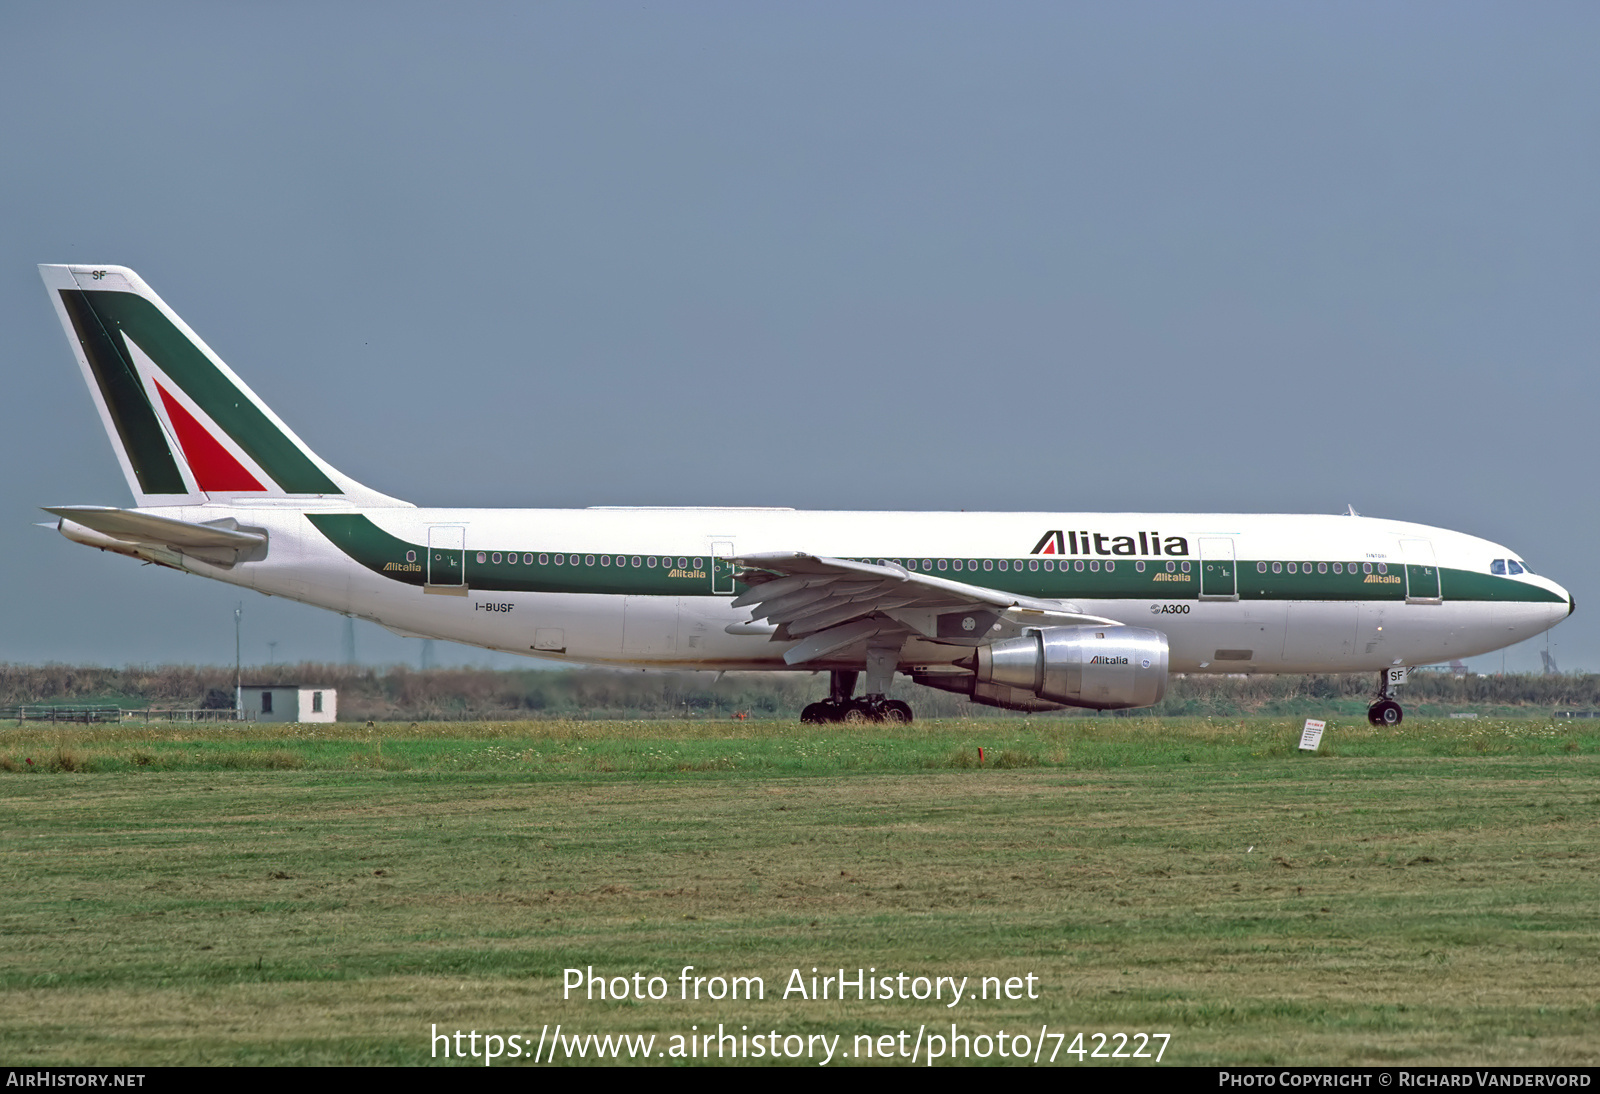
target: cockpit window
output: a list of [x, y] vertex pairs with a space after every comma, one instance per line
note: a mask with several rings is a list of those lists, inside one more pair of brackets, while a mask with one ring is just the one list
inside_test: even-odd
[[1508, 560], [1508, 568], [1511, 575], [1523, 574], [1524, 570], [1524, 566], [1516, 560]]
[[1497, 559], [1491, 562], [1490, 569], [1490, 574], [1495, 575], [1504, 576], [1506, 573], [1506, 560], [1502, 559]]

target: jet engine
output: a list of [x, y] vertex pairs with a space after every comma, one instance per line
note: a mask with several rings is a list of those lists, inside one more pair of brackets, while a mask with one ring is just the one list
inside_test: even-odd
[[1168, 679], [1168, 643], [1165, 634], [1151, 629], [1128, 627], [1067, 626], [1043, 628], [1018, 637], [977, 648], [973, 691], [1008, 689], [1019, 698], [1030, 696], [1049, 703], [1097, 709], [1112, 709], [1153, 706], [1163, 698]]

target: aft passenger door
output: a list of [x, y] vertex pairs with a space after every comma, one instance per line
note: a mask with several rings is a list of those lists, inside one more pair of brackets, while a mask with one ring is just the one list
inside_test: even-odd
[[465, 595], [467, 591], [465, 580], [465, 551], [464, 546], [465, 528], [460, 526], [429, 526], [425, 592], [453, 595]]

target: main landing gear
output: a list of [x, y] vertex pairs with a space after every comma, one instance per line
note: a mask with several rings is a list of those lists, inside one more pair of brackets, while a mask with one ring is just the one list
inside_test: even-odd
[[1380, 671], [1377, 697], [1367, 712], [1369, 723], [1375, 726], [1396, 726], [1402, 723], [1404, 715], [1400, 704], [1390, 697], [1388, 685], [1388, 675], [1386, 671]]
[[897, 700], [886, 700], [882, 694], [870, 694], [858, 699], [852, 697], [859, 675], [858, 671], [831, 671], [830, 676], [830, 694], [827, 699], [807, 705], [801, 713], [801, 722], [805, 724], [828, 724], [832, 723], [861, 724], [870, 723], [907, 724], [913, 722], [913, 713], [908, 704]]

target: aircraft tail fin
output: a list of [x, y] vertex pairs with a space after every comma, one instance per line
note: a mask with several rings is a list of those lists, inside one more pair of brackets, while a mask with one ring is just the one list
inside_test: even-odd
[[112, 266], [40, 265], [40, 272], [139, 507], [199, 504], [241, 498], [338, 498], [366, 506], [407, 504], [360, 485], [321, 459], [129, 268]]

